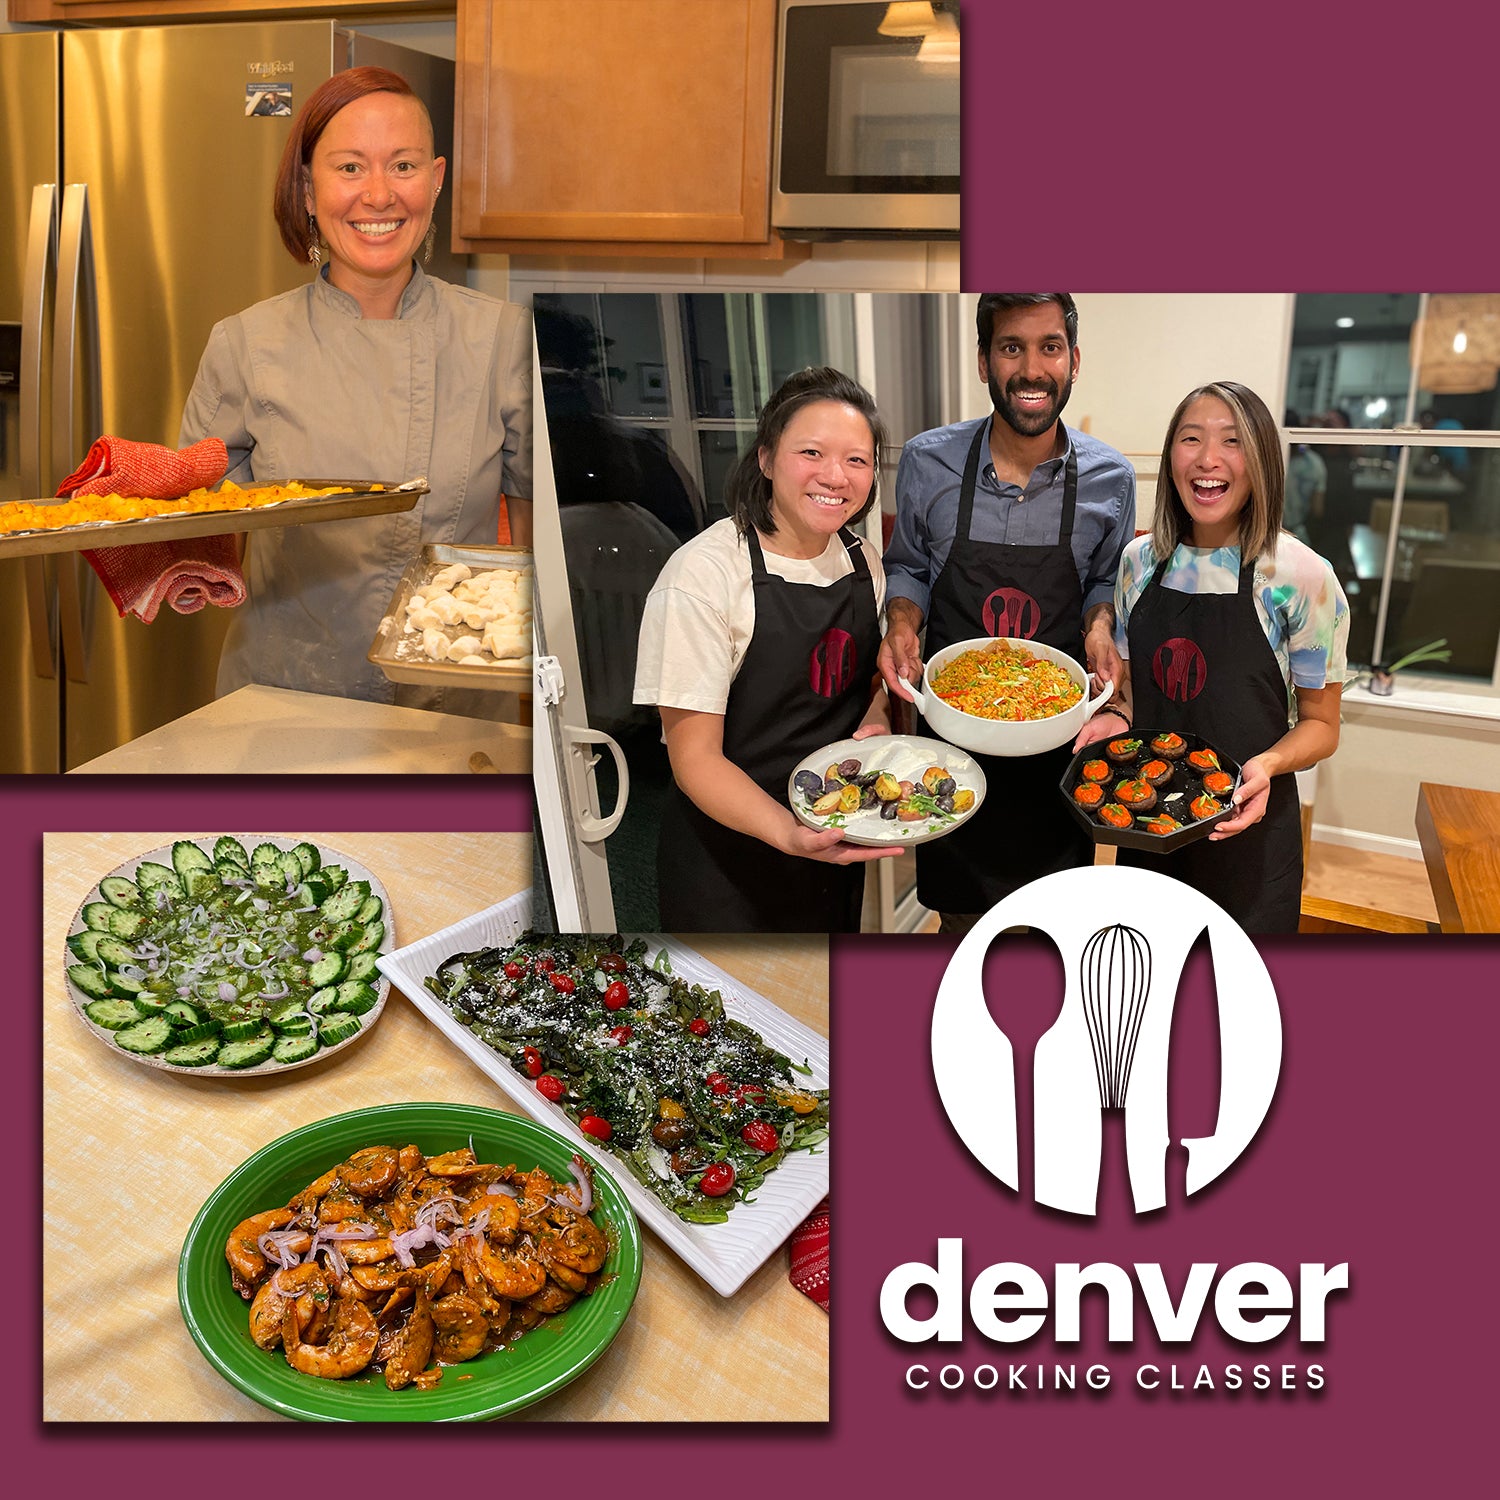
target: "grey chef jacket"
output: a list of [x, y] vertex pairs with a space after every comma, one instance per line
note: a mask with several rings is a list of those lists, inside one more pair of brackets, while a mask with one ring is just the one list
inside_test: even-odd
[[402, 572], [424, 543], [494, 542], [499, 494], [531, 498], [531, 319], [527, 309], [428, 277], [415, 265], [396, 320], [365, 320], [355, 299], [326, 282], [326, 271], [306, 286], [258, 304], [214, 327], [184, 412], [179, 443], [220, 436], [229, 450], [229, 478], [239, 483], [315, 478], [400, 482], [426, 475], [431, 491], [409, 512], [253, 532], [246, 568], [249, 597], [231, 624], [217, 678], [220, 696], [251, 682], [454, 712], [482, 712], [492, 697], [392, 684], [365, 658]]
[[[1084, 433], [1064, 427], [1065, 451], [1037, 465], [1026, 488], [1000, 483], [986, 451], [977, 478], [970, 534], [977, 541], [1030, 545], [1055, 545], [1060, 537], [1065, 463], [1069, 450], [1078, 456], [1078, 476], [1072, 549], [1080, 580], [1084, 615], [1098, 603], [1112, 603], [1121, 554], [1134, 534], [1136, 481], [1133, 467], [1118, 451]], [[884, 558], [887, 575], [887, 599], [908, 598], [929, 614], [932, 588], [947, 561], [956, 533], [960, 490], [967, 456], [977, 430], [989, 417], [923, 432], [904, 446], [897, 473], [895, 527]]]

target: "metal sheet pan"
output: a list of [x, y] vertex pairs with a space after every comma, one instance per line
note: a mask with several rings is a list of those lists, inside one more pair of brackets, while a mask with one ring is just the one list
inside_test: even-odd
[[414, 637], [404, 634], [406, 606], [414, 593], [441, 568], [460, 562], [477, 572], [495, 569], [533, 570], [533, 556], [530, 549], [503, 545], [461, 545], [427, 544], [405, 569], [367, 657], [392, 682], [439, 687], [477, 688], [530, 695], [532, 687], [532, 666], [472, 665], [433, 662], [418, 654], [409, 654]]
[[[0, 533], [0, 558], [77, 551], [111, 546], [175, 540], [353, 518], [410, 510], [429, 488], [424, 477], [399, 484], [331, 479], [300, 479], [295, 481], [311, 488], [338, 487], [339, 493], [313, 498], [285, 500], [257, 508], [161, 515], [131, 520], [94, 522], [51, 530]], [[41, 505], [67, 503], [59, 499], [40, 499], [28, 502]], [[248, 491], [273, 487], [253, 484], [240, 487]]]

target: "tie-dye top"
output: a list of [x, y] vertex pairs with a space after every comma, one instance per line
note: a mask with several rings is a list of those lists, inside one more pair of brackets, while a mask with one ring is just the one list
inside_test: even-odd
[[[1346, 597], [1330, 564], [1295, 536], [1282, 532], [1274, 556], [1263, 554], [1254, 567], [1253, 594], [1257, 617], [1290, 687], [1317, 688], [1342, 685], [1346, 678], [1349, 613]], [[1161, 581], [1163, 587], [1185, 593], [1233, 594], [1237, 589], [1241, 555], [1237, 546], [1208, 549], [1179, 544]], [[1128, 625], [1131, 610], [1147, 586], [1157, 561], [1149, 534], [1129, 542], [1123, 555], [1115, 590], [1116, 643], [1122, 657], [1128, 657]]]

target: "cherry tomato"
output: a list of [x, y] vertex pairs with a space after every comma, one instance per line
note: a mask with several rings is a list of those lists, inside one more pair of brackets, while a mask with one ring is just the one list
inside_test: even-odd
[[742, 1129], [741, 1136], [745, 1142], [763, 1154], [769, 1154], [780, 1145], [780, 1133], [768, 1122], [761, 1120], [753, 1120]]
[[767, 1096], [764, 1089], [754, 1084], [739, 1086], [735, 1091], [736, 1101], [743, 1105], [747, 1103], [753, 1107], [757, 1107], [764, 1103]]
[[633, 1036], [633, 1029], [627, 1025], [622, 1025], [614, 1028], [609, 1032], [610, 1039], [618, 1045], [622, 1046]]
[[687, 1028], [694, 1035], [702, 1037], [709, 1035], [710, 1026], [707, 1020], [698, 1017], [689, 1022]]
[[710, 1091], [717, 1095], [726, 1095], [730, 1089], [730, 1081], [726, 1075], [721, 1072], [715, 1071], [707, 1075], [705, 1082]]
[[555, 969], [555, 962], [550, 956], [543, 956], [538, 958], [534, 962], [534, 967], [536, 972], [541, 973], [549, 973]]
[[545, 1097], [554, 1103], [560, 1101], [566, 1093], [566, 1086], [561, 1079], [549, 1074], [543, 1074], [537, 1078], [536, 1083], [537, 1090]]
[[623, 981], [617, 980], [609, 984], [603, 994], [603, 1002], [606, 1008], [613, 1011], [623, 1008], [630, 1000], [630, 992], [628, 987]]
[[566, 974], [558, 973], [549, 974], [550, 982], [556, 991], [564, 995], [572, 995], [576, 988], [576, 983], [572, 977]]
[[735, 1181], [734, 1167], [728, 1163], [718, 1163], [706, 1169], [699, 1181], [699, 1188], [705, 1195], [713, 1197], [723, 1196], [733, 1188]]
[[529, 1046], [524, 1048], [522, 1056], [525, 1070], [528, 1076], [534, 1079], [539, 1078], [544, 1068], [543, 1058], [539, 1050], [534, 1047]]
[[626, 972], [627, 962], [623, 956], [618, 954], [605, 954], [598, 962], [598, 967], [605, 972], [618, 974]]
[[504, 973], [508, 978], [515, 979], [522, 977], [527, 972], [527, 966], [524, 962], [513, 960], [504, 964]]
[[612, 1136], [612, 1127], [608, 1121], [597, 1115], [589, 1114], [583, 1116], [579, 1121], [579, 1129], [586, 1134], [602, 1141], [608, 1141]]

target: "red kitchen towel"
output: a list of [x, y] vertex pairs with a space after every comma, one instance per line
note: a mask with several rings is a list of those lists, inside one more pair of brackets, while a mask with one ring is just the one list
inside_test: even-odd
[[829, 1307], [830, 1290], [829, 1259], [829, 1222], [828, 1201], [826, 1197], [810, 1217], [794, 1231], [790, 1243], [790, 1279], [795, 1287], [821, 1306], [826, 1312]]
[[160, 499], [176, 499], [197, 488], [206, 488], [218, 482], [228, 471], [228, 453], [222, 439], [206, 438], [181, 450], [104, 435], [94, 442], [82, 466], [59, 486], [58, 495], [65, 497], [114, 494]]
[[[197, 612], [210, 602], [220, 607], [236, 607], [247, 597], [237, 544], [232, 534], [163, 542], [152, 542], [87, 550], [82, 555], [99, 577], [122, 618], [131, 613], [150, 624], [164, 602], [180, 615]], [[82, 466], [59, 487], [59, 496], [118, 494], [170, 500], [217, 483], [228, 470], [228, 452], [222, 440], [210, 437], [179, 451], [159, 445], [105, 436], [94, 442]]]

